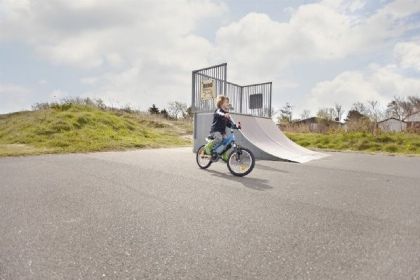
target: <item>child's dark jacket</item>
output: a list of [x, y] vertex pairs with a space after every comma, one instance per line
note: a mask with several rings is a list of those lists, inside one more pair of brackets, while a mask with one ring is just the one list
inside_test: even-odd
[[213, 116], [213, 122], [212, 124], [210, 133], [219, 132], [222, 134], [225, 134], [226, 128], [227, 127], [232, 127], [232, 125], [231, 120], [225, 117], [225, 116], [227, 112], [220, 108], [216, 109]]

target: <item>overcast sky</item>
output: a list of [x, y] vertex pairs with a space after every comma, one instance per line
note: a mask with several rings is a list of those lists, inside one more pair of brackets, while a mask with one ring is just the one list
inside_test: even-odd
[[161, 107], [174, 100], [189, 103], [191, 98], [191, 70], [224, 62], [228, 62], [228, 80], [238, 83], [248, 84], [273, 80], [273, 105], [278, 108], [288, 102], [294, 105], [296, 117], [305, 108], [316, 114], [317, 109], [340, 103], [348, 110], [354, 101], [378, 100], [384, 106], [394, 96], [420, 95], [420, 0], [373, 1], [349, 0], [302, 1], [280, 0], [79, 0], [0, 0], [0, 114], [29, 108], [36, 102], [56, 101], [64, 97], [74, 96], [100, 98], [110, 105], [122, 106], [129, 104], [135, 108], [144, 109], [154, 103]]

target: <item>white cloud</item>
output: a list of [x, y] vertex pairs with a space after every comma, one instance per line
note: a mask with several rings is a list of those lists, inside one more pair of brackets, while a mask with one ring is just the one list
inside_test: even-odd
[[[276, 21], [265, 14], [251, 13], [218, 29], [214, 42], [196, 34], [200, 24], [211, 18], [223, 20], [227, 12], [226, 5], [217, 0], [106, 0], [0, 0], [0, 40], [22, 42], [29, 46], [41, 57], [54, 64], [69, 66], [81, 73], [86, 73], [80, 82], [91, 89], [83, 95], [112, 101], [119, 100], [143, 108], [155, 103], [161, 106], [172, 100], [190, 101], [191, 69], [226, 61], [230, 64], [229, 80], [240, 83], [250, 83], [273, 80], [275, 88], [295, 89], [305, 81], [282, 77], [282, 72], [289, 66], [305, 67], [308, 62], [328, 63], [332, 61], [347, 59], [353, 55], [364, 54], [380, 49], [389, 42], [393, 44], [409, 31], [419, 26], [417, 21], [406, 21], [409, 16], [420, 12], [420, 2], [413, 0], [396, 0], [373, 12], [366, 17], [357, 14], [365, 8], [365, 1], [326, 0], [289, 9], [290, 19], [285, 22]], [[321, 97], [329, 87], [344, 92], [346, 81], [354, 81], [373, 97], [377, 97], [377, 88], [359, 71], [348, 71], [331, 81], [319, 84], [316, 91]], [[394, 50], [402, 67], [418, 67], [418, 63], [412, 66], [412, 54], [417, 55], [414, 46], [401, 45]], [[405, 55], [405, 48], [410, 48], [410, 55]], [[366, 70], [372, 76], [377, 70]], [[388, 69], [405, 81], [403, 76]]]
[[26, 1], [22, 2], [7, 0], [0, 9], [10, 11], [0, 18], [0, 40], [6, 40], [24, 42], [32, 47], [38, 55], [54, 64], [69, 66], [91, 73], [81, 80], [95, 87], [88, 93], [104, 99], [111, 98], [122, 98], [124, 102], [136, 104], [145, 107], [147, 101], [164, 105], [171, 100], [179, 99], [190, 101], [190, 70], [210, 64], [212, 45], [207, 39], [193, 34], [201, 21], [214, 17], [222, 17], [226, 10], [226, 6], [218, 1], [206, 0], [181, 0], [177, 1], [165, 0], [158, 1], [148, 0], [112, 0], [108, 1], [96, 0], [84, 0], [72, 1], [62, 0]]
[[322, 4], [329, 7], [342, 12], [348, 12], [353, 13], [360, 10], [364, 8], [366, 4], [366, 0], [322, 0], [321, 3]]
[[420, 41], [414, 41], [412, 42], [403, 42], [397, 43], [394, 49], [394, 56], [396, 60], [397, 60], [401, 67], [406, 68], [412, 68], [418, 71], [420, 71]]
[[216, 40], [217, 52], [223, 56], [234, 68], [241, 69], [241, 73], [236, 75], [235, 79], [248, 80], [258, 72], [256, 79], [260, 79], [264, 77], [269, 77], [291, 63], [302, 61], [306, 59], [322, 59], [337, 58], [343, 56], [344, 46], [341, 42], [341, 38], [346, 32], [348, 25], [344, 16], [327, 7], [317, 4], [301, 6], [292, 16], [289, 22], [278, 22], [272, 19], [265, 14], [255, 13], [250, 13], [240, 20], [220, 29], [217, 33]]
[[[369, 12], [367, 16], [360, 16], [366, 2], [358, 1], [325, 0], [321, 2], [300, 6], [293, 10], [289, 9], [291, 16], [288, 22], [279, 22], [262, 13], [251, 13], [237, 21], [219, 29], [216, 36], [216, 50], [229, 62], [231, 67], [238, 70], [229, 76], [240, 83], [255, 82], [263, 80], [273, 80], [275, 89], [280, 84], [282, 73], [297, 66], [304, 68], [312, 62], [327, 68], [331, 62], [342, 61], [345, 65], [355, 56], [383, 53], [384, 50], [391, 49], [394, 43], [419, 26], [419, 21], [408, 20], [410, 16], [420, 12], [420, 2], [412, 0], [399, 0], [388, 3], [376, 10]], [[349, 108], [354, 101], [378, 100], [385, 103], [395, 95], [413, 94], [411, 88], [416, 88], [419, 80], [405, 77], [397, 70], [387, 66], [382, 69], [373, 69], [354, 71], [345, 71], [332, 80], [318, 83], [312, 91], [309, 97], [305, 97], [298, 89], [294, 91], [299, 97], [293, 96], [285, 91], [281, 102], [294, 101], [297, 110], [307, 108], [314, 110], [339, 102]], [[296, 76], [297, 83], [304, 85], [306, 81], [299, 80]], [[318, 72], [325, 72], [325, 69], [312, 69]]]
[[62, 64], [84, 68], [92, 68], [100, 66], [104, 63], [104, 58], [101, 54], [100, 49], [100, 42], [93, 40], [91, 36], [87, 35], [84, 39], [82, 35], [76, 38], [63, 39], [62, 41], [51, 44], [41, 45], [36, 48], [39, 54], [48, 58], [52, 62], [56, 64]]
[[4, 95], [7, 94], [25, 94], [29, 92], [30, 91], [26, 88], [18, 85], [6, 83], [0, 83], [0, 94]]
[[257, 79], [276, 76], [286, 67], [294, 63], [304, 63], [310, 61], [328, 61], [346, 58], [352, 55], [369, 52], [383, 47], [387, 41], [397, 39], [417, 25], [406, 23], [406, 17], [420, 12], [420, 2], [412, 0], [398, 0], [388, 4], [367, 17], [357, 16], [356, 12], [364, 7], [364, 1], [348, 1], [326, 0], [319, 3], [303, 5], [294, 10], [288, 22], [281, 22], [271, 19], [268, 15], [259, 13], [250, 13], [239, 20], [219, 29], [216, 36], [217, 53], [230, 62], [233, 67], [242, 71], [233, 78], [241, 80]]
[[351, 12], [355, 12], [363, 8], [366, 4], [366, 2], [362, 0], [357, 0], [355, 1], [348, 1], [352, 3], [350, 3], [348, 8]]
[[50, 101], [58, 101], [63, 99], [64, 98], [69, 96], [67, 92], [64, 91], [59, 89], [54, 89], [56, 90], [51, 91], [48, 97]]
[[357, 101], [364, 102], [371, 100], [378, 100], [383, 101], [381, 96], [376, 89], [369, 78], [365, 77], [364, 73], [356, 71], [351, 71], [347, 72], [344, 72], [338, 75], [332, 80], [328, 81], [318, 82], [311, 92], [307, 100], [305, 108], [310, 108], [314, 111], [320, 108], [331, 107], [336, 103], [343, 105], [345, 108], [349, 109], [353, 103]]
[[420, 92], [420, 79], [406, 77], [399, 73], [399, 68], [394, 65], [381, 66], [375, 65], [371, 65], [368, 69], [361, 71], [348, 71], [341, 73], [331, 80], [317, 83], [308, 96], [304, 108], [316, 109], [333, 106], [336, 103], [343, 105], [347, 110], [351, 108], [352, 104], [356, 102], [366, 102], [371, 100], [375, 100], [379, 102], [384, 106], [395, 96], [404, 97], [416, 95]]
[[201, 43], [199, 39], [193, 40], [192, 32], [200, 21], [207, 18], [221, 15], [225, 9], [224, 5], [215, 3], [209, 0], [202, 0], [190, 1], [186, 0], [174, 1], [165, 0], [161, 1], [143, 0], [139, 1], [129, 0], [120, 1], [116, 0], [105, 1], [95, 0], [84, 1], [46, 0], [44, 1], [24, 1], [25, 5], [18, 1], [6, 1], [4, 9], [12, 11], [1, 20], [0, 29], [4, 39], [14, 39], [23, 41], [31, 45], [43, 56], [55, 63], [88, 68], [98, 67], [105, 63], [120, 64], [124, 61], [129, 64], [133, 58], [140, 59], [159, 53], [163, 55], [168, 51], [172, 51], [185, 47], [192, 49]]
[[26, 109], [30, 109], [27, 103], [27, 98], [31, 95], [31, 91], [24, 87], [18, 85], [7, 83], [0, 83], [0, 113], [4, 113], [14, 111], [18, 111]]

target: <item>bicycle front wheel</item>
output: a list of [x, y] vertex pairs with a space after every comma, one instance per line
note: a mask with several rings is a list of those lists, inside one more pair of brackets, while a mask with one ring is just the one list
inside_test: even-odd
[[255, 166], [255, 158], [253, 154], [249, 149], [243, 148], [239, 148], [232, 151], [228, 158], [227, 165], [229, 170], [233, 175], [241, 177], [248, 175], [253, 169]]

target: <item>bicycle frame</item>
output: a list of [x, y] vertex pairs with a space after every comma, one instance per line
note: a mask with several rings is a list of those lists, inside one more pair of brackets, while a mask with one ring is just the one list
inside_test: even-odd
[[[219, 152], [220, 154], [226, 151], [226, 147], [228, 147], [230, 144], [236, 151], [237, 146], [236, 143], [236, 139], [233, 128], [230, 129], [230, 134], [226, 137], [223, 140], [215, 149], [216, 151], [219, 147], [224, 146], [225, 148], [223, 149], [224, 150]], [[233, 120], [231, 119], [233, 125], [237, 126]]]
[[[201, 169], [207, 169], [213, 162], [217, 162], [219, 158], [226, 162], [229, 170], [233, 175], [241, 177], [248, 175], [253, 169], [255, 165], [255, 160], [254, 156], [250, 150], [242, 147], [236, 143], [236, 137], [234, 133], [234, 129], [241, 130], [241, 124], [239, 123], [236, 125], [232, 119], [230, 119], [232, 123], [230, 130], [230, 134], [225, 137], [217, 147], [214, 147], [212, 139], [206, 138], [207, 144], [200, 147], [197, 152], [196, 156], [196, 160], [198, 165]], [[247, 155], [245, 162], [242, 162], [243, 151]], [[214, 151], [220, 155], [215, 157], [214, 159], [212, 154], [209, 154]], [[217, 150], [212, 150], [215, 148]], [[239, 171], [237, 170], [239, 167]]]
[[231, 135], [230, 133], [227, 137], [226, 136], [222, 142], [222, 145], [228, 146], [227, 145], [231, 144], [236, 141], [236, 138], [233, 132], [234, 131], [231, 131]]

